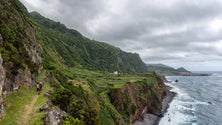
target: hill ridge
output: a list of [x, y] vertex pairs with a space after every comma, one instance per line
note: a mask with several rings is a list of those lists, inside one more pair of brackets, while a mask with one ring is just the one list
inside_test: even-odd
[[[92, 70], [96, 70], [112, 72], [117, 71], [125, 73], [135, 73], [146, 72], [146, 68], [145, 64], [141, 59], [139, 55], [135, 53], [124, 52], [119, 48], [109, 44], [102, 42], [92, 40], [83, 36], [77, 31], [72, 29], [68, 29], [65, 25], [54, 21], [49, 19], [42, 16], [36, 12], [30, 12], [32, 17], [42, 28], [47, 36], [47, 38], [42, 38], [41, 32], [38, 38], [42, 41], [48, 41], [42, 44], [43, 48], [46, 46], [50, 46], [55, 49], [50, 51], [56, 51], [57, 54], [67, 66], [81, 66], [88, 69]], [[45, 51], [49, 58], [53, 54]]]

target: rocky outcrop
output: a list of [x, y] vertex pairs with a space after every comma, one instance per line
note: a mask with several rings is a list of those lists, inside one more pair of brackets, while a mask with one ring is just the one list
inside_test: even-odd
[[53, 105], [49, 102], [45, 103], [41, 108], [40, 106], [39, 111], [47, 111], [51, 109], [49, 108]]
[[5, 73], [2, 63], [3, 65], [3, 60], [1, 56], [1, 53], [0, 55], [0, 94], [1, 96], [3, 85], [4, 85], [5, 77]]
[[36, 35], [36, 32], [32, 30], [33, 31], [28, 31], [30, 32], [25, 34], [29, 34], [31, 38], [32, 41], [29, 41], [32, 43], [26, 44], [24, 46], [26, 51], [31, 59], [30, 61], [34, 63], [35, 65], [39, 67], [38, 69], [38, 73], [40, 73], [40, 72], [43, 68], [41, 64], [43, 60], [41, 56], [42, 50], [43, 50], [36, 38], [35, 33]]
[[[51, 101], [49, 100], [48, 99], [48, 103], [47, 101], [43, 106], [42, 105], [39, 109], [40, 112], [44, 111], [48, 112], [47, 113], [44, 118], [44, 125], [63, 125], [64, 123], [64, 119], [65, 117], [69, 117], [69, 115], [64, 111], [63, 111], [59, 108], [53, 105]], [[48, 91], [43, 95], [49, 99], [50, 98], [50, 92]]]
[[32, 87], [32, 84], [29, 83], [32, 83], [32, 75], [29, 69], [27, 68], [24, 70], [20, 69], [18, 70], [18, 74], [15, 78], [15, 85], [13, 89], [13, 90], [16, 89], [17, 86], [17, 89], [19, 85], [25, 85], [27, 87]]
[[47, 125], [63, 125], [64, 121], [63, 118], [68, 116], [69, 115], [65, 112], [59, 109], [55, 109], [51, 111], [49, 111], [44, 120], [44, 124]]
[[2, 45], [3, 41], [2, 35], [0, 33], [0, 45]]
[[0, 116], [1, 118], [4, 112], [3, 99], [2, 97], [3, 93], [3, 88], [5, 80], [5, 72], [3, 66], [2, 67], [3, 60], [1, 56], [1, 53], [0, 56]]
[[25, 7], [17, 0], [13, 1], [0, 1], [0, 21], [1, 25], [0, 32], [0, 41], [2, 57], [5, 61], [1, 64], [4, 68], [5, 72], [4, 78], [5, 76], [5, 81], [2, 90], [6, 92], [17, 91], [21, 86], [32, 87], [36, 77], [38, 73], [42, 70], [42, 58], [41, 56], [42, 48], [39, 42], [36, 37], [36, 28], [33, 22], [30, 18], [28, 13]]

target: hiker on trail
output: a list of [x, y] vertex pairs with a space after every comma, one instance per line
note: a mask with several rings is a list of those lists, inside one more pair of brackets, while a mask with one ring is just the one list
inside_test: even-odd
[[43, 82], [40, 82], [39, 86], [40, 90], [41, 92], [43, 87]]
[[36, 84], [36, 88], [39, 95], [40, 93], [40, 85], [38, 81]]

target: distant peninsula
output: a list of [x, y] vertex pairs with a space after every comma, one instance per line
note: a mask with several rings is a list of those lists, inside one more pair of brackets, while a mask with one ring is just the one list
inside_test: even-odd
[[182, 67], [176, 69], [170, 66], [163, 64], [147, 64], [147, 68], [148, 72], [152, 72], [154, 71], [159, 74], [162, 75], [167, 76], [171, 76], [175, 75], [180, 76], [207, 76], [211, 74], [196, 73], [189, 71], [186, 69]]

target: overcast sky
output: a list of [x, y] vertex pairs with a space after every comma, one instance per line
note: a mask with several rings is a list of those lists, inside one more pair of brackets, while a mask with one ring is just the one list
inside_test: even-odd
[[202, 70], [218, 70], [222, 71], [222, 0], [140, 0], [21, 0], [30, 11], [36, 11], [46, 17], [65, 24], [68, 28], [72, 28], [77, 30], [89, 38], [108, 43], [119, 47], [125, 51], [139, 53], [142, 59], [145, 63], [163, 63], [177, 68], [181, 66], [193, 71]]

